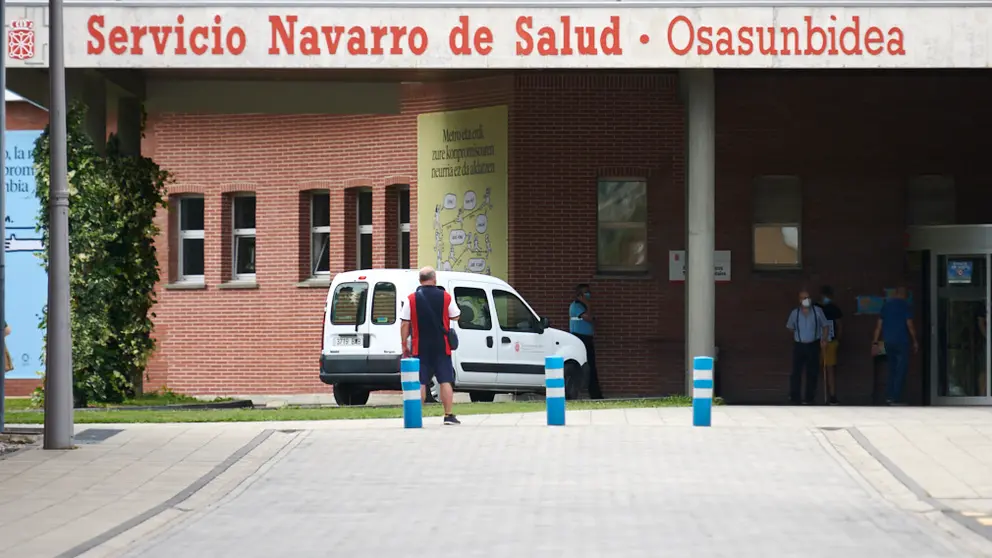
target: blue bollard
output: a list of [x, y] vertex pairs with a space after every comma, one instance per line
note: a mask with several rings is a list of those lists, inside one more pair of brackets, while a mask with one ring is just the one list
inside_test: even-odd
[[420, 379], [419, 375], [420, 367], [418, 358], [408, 358], [401, 361], [401, 383], [403, 394], [403, 414], [404, 428], [422, 428], [423, 422]]
[[711, 426], [712, 403], [714, 383], [714, 359], [710, 357], [695, 357], [693, 363], [693, 426], [707, 427]]
[[546, 359], [546, 390], [547, 424], [550, 426], [561, 426], [565, 425], [565, 394], [564, 361], [562, 356], [548, 356]]

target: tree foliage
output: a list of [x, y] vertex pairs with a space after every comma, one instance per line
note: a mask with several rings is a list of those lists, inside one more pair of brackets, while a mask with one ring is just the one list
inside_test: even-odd
[[[154, 289], [159, 277], [154, 240], [159, 231], [154, 221], [157, 209], [165, 206], [165, 188], [170, 176], [149, 158], [122, 154], [117, 136], [111, 136], [107, 143], [105, 156], [101, 156], [85, 129], [86, 107], [78, 103], [71, 105], [67, 113], [67, 152], [69, 193], [70, 313], [75, 404], [80, 406], [90, 402], [119, 402], [140, 392], [146, 364], [154, 349], [152, 309], [155, 302]], [[37, 181], [36, 194], [40, 202], [39, 228], [46, 248], [49, 241], [50, 127], [46, 129], [34, 148]], [[47, 271], [49, 265], [47, 249], [41, 255]], [[47, 307], [43, 315], [41, 327], [47, 326]]]

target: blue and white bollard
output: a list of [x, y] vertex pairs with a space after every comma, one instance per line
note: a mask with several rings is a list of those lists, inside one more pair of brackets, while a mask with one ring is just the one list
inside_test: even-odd
[[546, 390], [547, 424], [550, 426], [560, 425], [561, 426], [565, 425], [565, 394], [564, 361], [562, 356], [548, 356], [546, 359]]
[[712, 403], [714, 383], [714, 359], [710, 357], [694, 357], [693, 380], [693, 426], [710, 427], [711, 423]]
[[401, 383], [403, 395], [403, 414], [404, 428], [422, 428], [423, 423], [420, 379], [419, 374], [420, 370], [419, 359], [415, 358], [409, 358], [401, 360]]

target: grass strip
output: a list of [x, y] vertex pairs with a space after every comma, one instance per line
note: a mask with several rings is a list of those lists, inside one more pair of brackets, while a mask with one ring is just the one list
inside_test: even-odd
[[[129, 410], [124, 408], [75, 412], [76, 424], [95, 423], [167, 423], [289, 421], [347, 420], [402, 418], [402, 406], [374, 406], [306, 408], [287, 406], [281, 408], [271, 409], [139, 410]], [[683, 396], [675, 396], [665, 398], [592, 401], [588, 400], [570, 401], [567, 406], [568, 410], [595, 410], [670, 407], [682, 407], [691, 406], [691, 398]], [[517, 402], [467, 403], [454, 405], [454, 413], [460, 415], [523, 413], [545, 411], [544, 401], [522, 401]], [[6, 424], [43, 424], [45, 413], [18, 410], [9, 403], [15, 400], [7, 399]], [[442, 414], [441, 406], [437, 404], [424, 405], [424, 417], [436, 417]]]

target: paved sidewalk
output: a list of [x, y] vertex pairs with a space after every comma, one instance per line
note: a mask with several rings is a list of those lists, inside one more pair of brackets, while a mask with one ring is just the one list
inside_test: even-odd
[[[189, 428], [183, 426], [161, 425], [153, 429], [126, 429], [98, 443], [78, 443], [78, 449], [63, 451], [47, 451], [36, 448], [21, 451], [0, 461], [0, 556], [50, 558], [84, 544], [92, 538], [135, 518], [166, 502], [222, 464], [238, 451], [251, 446], [259, 433], [255, 429]], [[79, 425], [76, 433], [88, 430], [114, 428], [108, 425]]]
[[[462, 417], [462, 428], [441, 428], [438, 418], [427, 418], [423, 431], [404, 431], [399, 420], [157, 425], [79, 425], [76, 430], [123, 429], [106, 440], [66, 452], [24, 451], [0, 462], [0, 558], [164, 556], [181, 552], [194, 556], [272, 556], [272, 540], [288, 554], [325, 556], [328, 548], [357, 555], [434, 555], [439, 540], [451, 538], [450, 552], [470, 556], [528, 555], [627, 556], [655, 555], [660, 547], [680, 555], [697, 556], [992, 556], [992, 530], [992, 408], [719, 407], [711, 429], [691, 429], [691, 409], [673, 408], [568, 412], [568, 428], [546, 428], [543, 413]], [[451, 493], [430, 479], [450, 474]]]
[[195, 515], [121, 554], [130, 558], [235, 555], [245, 557], [290, 556], [436, 556], [438, 552], [462, 557], [579, 556], [655, 557], [661, 552], [675, 556], [795, 557], [960, 557], [981, 555], [927, 519], [905, 512], [870, 490], [833, 455], [821, 433], [802, 428], [713, 428], [613, 425], [555, 429], [540, 427], [501, 428], [488, 417], [459, 428], [434, 427], [417, 432], [388, 429], [329, 428], [308, 432], [295, 449], [252, 479], [243, 491], [195, 511]]

